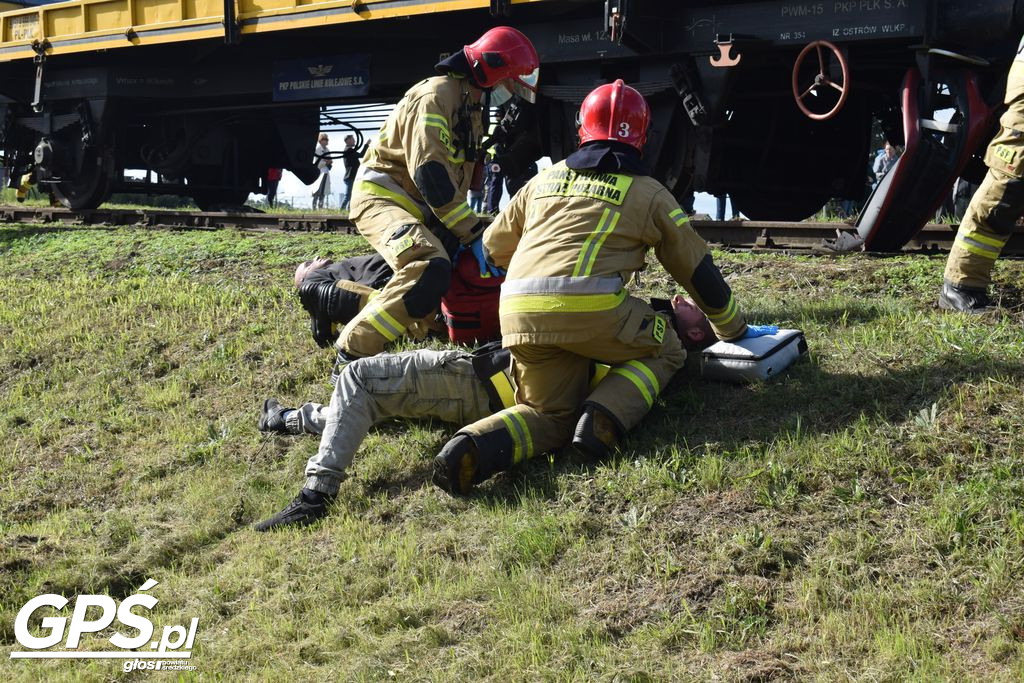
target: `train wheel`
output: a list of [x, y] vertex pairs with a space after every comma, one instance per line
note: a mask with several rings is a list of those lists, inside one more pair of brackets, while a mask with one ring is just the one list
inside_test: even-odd
[[62, 205], [70, 209], [77, 210], [95, 209], [108, 199], [112, 190], [116, 169], [113, 154], [108, 150], [97, 153], [89, 153], [81, 172], [75, 178], [62, 180], [52, 185], [53, 194]]
[[213, 211], [236, 210], [244, 205], [250, 193], [246, 190], [223, 190], [219, 191], [209, 190], [196, 190], [191, 195], [194, 202], [201, 211], [208, 212]]
[[870, 115], [864, 95], [853, 93], [843, 108], [831, 119], [822, 121], [809, 120], [785, 97], [744, 101], [735, 111], [728, 125], [722, 159], [728, 164], [729, 193], [737, 210], [753, 220], [798, 221], [812, 216], [833, 196], [837, 196], [853, 182], [862, 183], [870, 142]]
[[207, 169], [203, 167], [195, 167], [187, 176], [189, 183], [196, 186], [190, 192], [190, 196], [201, 211], [213, 211], [236, 210], [243, 206], [249, 195], [248, 189], [225, 187], [224, 182], [219, 169]]
[[752, 220], [800, 221], [816, 213], [829, 200], [828, 193], [812, 194], [804, 193], [782, 194], [778, 190], [766, 191], [754, 189], [736, 190], [730, 196], [735, 210]]

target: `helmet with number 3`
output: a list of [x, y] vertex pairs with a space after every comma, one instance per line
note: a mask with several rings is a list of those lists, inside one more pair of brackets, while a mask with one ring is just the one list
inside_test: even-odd
[[535, 49], [529, 38], [516, 29], [504, 25], [489, 30], [473, 43], [464, 47], [464, 54], [472, 70], [477, 84], [484, 88], [504, 87], [511, 94], [517, 95], [532, 103], [536, 101], [536, 97], [539, 68], [539, 58]]
[[618, 79], [614, 83], [601, 85], [588, 94], [581, 107], [579, 134], [581, 145], [593, 141], [615, 141], [627, 144], [641, 151], [646, 141], [650, 117], [650, 109], [644, 97], [635, 89]]

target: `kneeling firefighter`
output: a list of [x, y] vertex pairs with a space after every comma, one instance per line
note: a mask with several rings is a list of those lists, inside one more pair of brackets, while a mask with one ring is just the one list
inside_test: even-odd
[[[596, 88], [585, 98], [580, 113], [580, 149], [530, 180], [487, 230], [483, 240], [489, 262], [509, 270], [501, 291], [499, 311], [503, 344], [513, 356], [516, 405], [462, 429], [435, 458], [433, 481], [449, 493], [464, 493], [493, 474], [550, 449], [573, 443], [589, 454], [603, 455], [649, 411], [664, 385], [683, 364], [686, 355], [679, 338], [649, 304], [626, 294], [625, 283], [644, 266], [646, 250], [653, 248], [658, 259], [708, 317], [717, 338], [729, 340], [751, 334], [727, 283], [713, 262], [706, 243], [689, 227], [687, 216], [666, 188], [646, 174], [641, 159], [651, 112], [641, 93], [619, 81]], [[605, 380], [588, 397], [588, 369], [593, 359], [613, 366]]]
[[[521, 33], [509, 27], [496, 27], [436, 66], [444, 75], [426, 79], [411, 88], [400, 101], [369, 148], [355, 182], [350, 214], [357, 228], [396, 273], [389, 283], [342, 329], [335, 345], [341, 361], [374, 355], [405, 334], [423, 337], [451, 280], [451, 256], [460, 244], [472, 249], [484, 273], [486, 268], [480, 238], [484, 227], [465, 200], [483, 132], [483, 111], [515, 95], [534, 102], [539, 61], [532, 43]], [[427, 227], [428, 222], [440, 224], [434, 232]]]

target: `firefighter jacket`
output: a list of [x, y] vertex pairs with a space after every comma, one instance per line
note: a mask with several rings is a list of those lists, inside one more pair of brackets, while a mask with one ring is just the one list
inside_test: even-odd
[[1000, 124], [1005, 128], [1024, 132], [1024, 37], [1018, 47], [1017, 53], [1009, 71], [1004, 101], [1009, 107], [1000, 120]]
[[474, 102], [473, 88], [467, 79], [450, 76], [438, 76], [423, 80], [408, 91], [387, 119], [377, 138], [372, 142], [359, 170], [357, 191], [385, 197], [393, 201], [425, 224], [430, 211], [464, 244], [476, 238], [483, 226], [466, 201], [474, 167], [473, 152], [478, 145], [483, 132], [480, 107]]
[[622, 325], [627, 298], [624, 285], [644, 266], [646, 251], [651, 247], [660, 263], [707, 314], [719, 339], [737, 339], [747, 327], [729, 288], [712, 261], [707, 244], [689, 227], [687, 216], [666, 188], [648, 175], [571, 169], [564, 160], [541, 172], [524, 187], [484, 233], [484, 245], [492, 262], [509, 270], [501, 291], [500, 318], [504, 345], [577, 343]]

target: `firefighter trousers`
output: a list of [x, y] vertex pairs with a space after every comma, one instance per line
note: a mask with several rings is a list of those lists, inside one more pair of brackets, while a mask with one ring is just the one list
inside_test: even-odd
[[342, 330], [335, 346], [350, 356], [365, 357], [380, 353], [389, 344], [406, 335], [421, 339], [431, 327], [442, 296], [447, 290], [451, 275], [451, 263], [443, 243], [423, 223], [421, 219], [390, 199], [360, 191], [357, 186], [350, 213], [360, 233], [393, 269], [395, 274], [385, 286]]
[[1024, 180], [1020, 177], [1024, 171], [1024, 133], [1004, 127], [990, 145], [986, 155], [986, 162], [989, 166], [986, 177], [973, 197], [965, 214], [946, 264], [944, 279], [955, 285], [983, 289], [989, 285], [994, 264], [1008, 240], [1018, 219], [1024, 214]]
[[[624, 305], [628, 307], [624, 323], [618, 328], [584, 342], [549, 344], [524, 344], [511, 347], [517, 405], [465, 427], [458, 433], [472, 437], [477, 449], [484, 478], [537, 455], [568, 444], [584, 405], [589, 404], [604, 410], [616, 423], [622, 435], [635, 427], [650, 409], [661, 390], [685, 361], [685, 352], [671, 326], [645, 302], [630, 297]], [[611, 370], [593, 391], [588, 391], [591, 360], [612, 365]]]
[[492, 412], [486, 388], [474, 370], [470, 354], [463, 351], [416, 350], [395, 354], [384, 354], [357, 360], [346, 366], [336, 384], [328, 407], [307, 403], [292, 418], [289, 431], [306, 431], [322, 435], [318, 451], [307, 463], [305, 487], [329, 494], [335, 494], [353, 458], [372, 426], [390, 418], [432, 418], [459, 425], [482, 418]]

